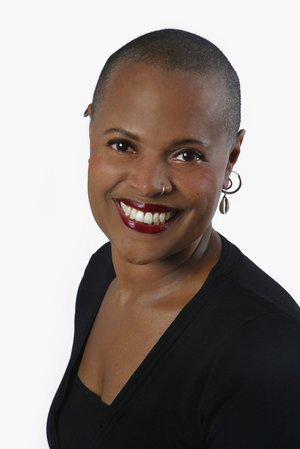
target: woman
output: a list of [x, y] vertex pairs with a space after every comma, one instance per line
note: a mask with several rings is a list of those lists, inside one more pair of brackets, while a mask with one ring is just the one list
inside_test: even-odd
[[89, 198], [94, 219], [110, 240], [91, 257], [80, 285], [76, 301], [75, 334], [70, 361], [49, 413], [48, 436], [50, 449], [157, 449], [161, 448], [260, 449], [276, 448], [295, 449], [300, 447], [300, 308], [284, 290], [229, 242], [212, 228], [212, 220], [223, 192], [220, 208], [223, 213], [228, 212], [227, 194], [240, 188], [241, 180], [237, 175], [238, 186], [233, 185], [233, 168], [238, 158], [245, 131], [240, 129], [240, 92], [238, 76], [223, 53], [211, 43], [196, 35], [178, 30], [161, 30], [141, 36], [123, 47], [110, 57], [101, 73], [92, 102], [85, 114], [90, 116]]

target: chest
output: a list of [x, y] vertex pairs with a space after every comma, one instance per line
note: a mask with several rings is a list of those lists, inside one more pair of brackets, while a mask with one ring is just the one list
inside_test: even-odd
[[92, 328], [84, 350], [78, 373], [82, 381], [107, 404], [111, 404], [118, 394], [164, 333], [178, 314], [181, 308], [175, 301], [173, 307], [150, 307], [142, 304], [134, 305], [122, 304], [117, 306], [111, 298], [105, 297]]

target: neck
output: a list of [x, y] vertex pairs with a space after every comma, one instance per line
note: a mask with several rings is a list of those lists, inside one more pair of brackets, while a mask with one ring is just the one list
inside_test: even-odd
[[120, 257], [116, 248], [112, 244], [112, 255], [114, 267], [116, 274], [115, 286], [119, 296], [123, 300], [145, 301], [150, 298], [154, 298], [158, 299], [171, 293], [178, 289], [181, 291], [183, 286], [196, 284], [200, 288], [211, 270], [219, 259], [221, 251], [221, 241], [219, 235], [210, 227], [193, 245], [181, 252], [162, 260], [143, 265], [134, 264], [127, 261]]

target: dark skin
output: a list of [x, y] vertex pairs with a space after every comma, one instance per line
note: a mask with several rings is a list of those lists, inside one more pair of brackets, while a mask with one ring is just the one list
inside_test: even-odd
[[[116, 276], [105, 295], [88, 339], [78, 373], [82, 381], [106, 403], [111, 404], [140, 364], [182, 309], [198, 291], [219, 259], [221, 251], [221, 241], [211, 224], [219, 199], [222, 188], [228, 186], [228, 178], [238, 158], [245, 131], [241, 130], [234, 136], [229, 136], [223, 122], [222, 113], [225, 95], [222, 81], [216, 77], [204, 78], [199, 75], [181, 71], [164, 72], [157, 67], [137, 63], [119, 67], [111, 74], [105, 94], [100, 101], [90, 127], [89, 198], [95, 220], [111, 242], [113, 262]], [[121, 197], [153, 205], [165, 205], [176, 209], [178, 213], [176, 220], [166, 231], [156, 234], [138, 232], [124, 225], [117, 211], [116, 203]], [[167, 191], [160, 197], [162, 182]], [[93, 112], [91, 104], [88, 109], [90, 116]], [[117, 131], [110, 128], [123, 129]]]

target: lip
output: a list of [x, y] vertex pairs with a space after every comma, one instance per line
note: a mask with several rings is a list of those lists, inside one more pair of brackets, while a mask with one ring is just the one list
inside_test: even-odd
[[[123, 199], [114, 199], [119, 214], [124, 224], [129, 228], [138, 232], [148, 234], [155, 234], [163, 232], [167, 230], [174, 222], [177, 216], [178, 209], [173, 208], [165, 205], [145, 203], [134, 200], [127, 199], [121, 198]], [[164, 223], [158, 224], [151, 224], [151, 225], [140, 222], [130, 218], [131, 217], [126, 216], [120, 204], [120, 201], [127, 205], [145, 213], [148, 212], [155, 212], [166, 213], [170, 212], [175, 214], [168, 220]]]

